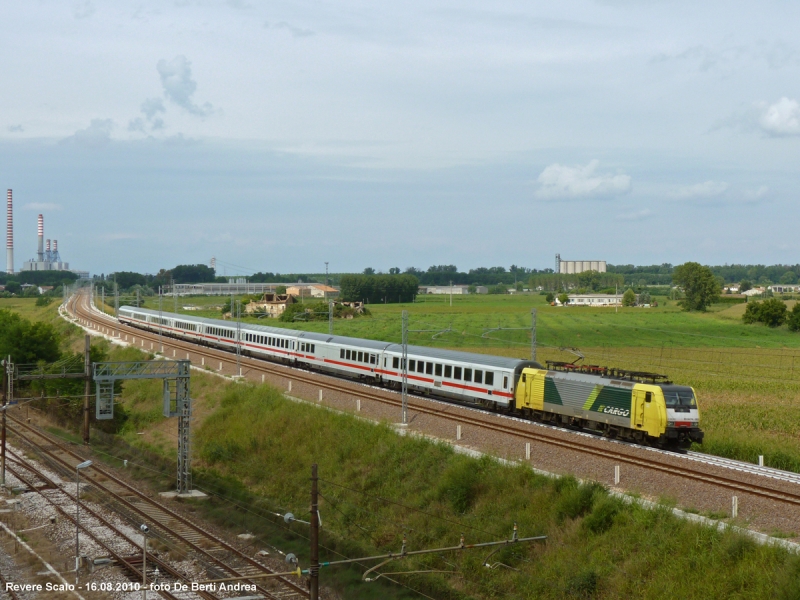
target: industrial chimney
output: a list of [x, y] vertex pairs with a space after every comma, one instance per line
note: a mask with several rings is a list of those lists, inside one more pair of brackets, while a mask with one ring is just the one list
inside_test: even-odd
[[8, 188], [7, 193], [7, 274], [14, 274], [13, 245], [13, 213], [12, 190]]
[[44, 262], [44, 253], [43, 246], [44, 242], [43, 233], [43, 215], [39, 213], [38, 218], [38, 262]]
[[47, 262], [51, 262], [51, 243], [50, 245], [51, 240], [47, 238], [46, 243], [46, 247], [45, 258]]

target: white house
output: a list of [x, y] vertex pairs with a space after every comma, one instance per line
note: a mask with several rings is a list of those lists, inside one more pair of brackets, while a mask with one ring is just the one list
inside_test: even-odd
[[595, 307], [622, 305], [622, 294], [609, 294], [595, 293], [593, 294], [569, 294], [569, 304], [579, 306], [597, 306]]

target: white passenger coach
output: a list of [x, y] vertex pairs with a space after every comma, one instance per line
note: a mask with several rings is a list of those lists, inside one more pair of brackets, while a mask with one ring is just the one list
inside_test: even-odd
[[[395, 388], [400, 388], [402, 377], [402, 345], [392, 343], [243, 323], [239, 326], [228, 321], [182, 315], [126, 306], [119, 309], [119, 321], [132, 326], [205, 345], [235, 351], [238, 344], [242, 354], [290, 365], [333, 374]], [[524, 367], [543, 368], [538, 363], [517, 359], [408, 345], [408, 388], [419, 392], [446, 397], [461, 401], [507, 408], [514, 398], [514, 385]]]

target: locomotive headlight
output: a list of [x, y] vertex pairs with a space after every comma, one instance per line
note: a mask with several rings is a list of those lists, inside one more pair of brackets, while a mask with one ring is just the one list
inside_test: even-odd
[[675, 421], [668, 421], [666, 426], [673, 427], [675, 426]]

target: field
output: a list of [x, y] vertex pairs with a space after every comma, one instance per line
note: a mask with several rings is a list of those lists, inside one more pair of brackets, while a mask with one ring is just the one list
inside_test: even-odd
[[[401, 338], [401, 310], [409, 311], [409, 343], [524, 358], [531, 357], [531, 308], [537, 309], [537, 359], [573, 361], [583, 356], [583, 362], [666, 374], [675, 382], [694, 386], [700, 399], [702, 425], [706, 433], [703, 451], [754, 461], [763, 454], [767, 464], [800, 471], [800, 337], [784, 328], [772, 329], [759, 325], [744, 325], [741, 320], [745, 305], [715, 305], [706, 313], [685, 313], [672, 301], [658, 297], [659, 307], [647, 308], [550, 307], [540, 295], [453, 297], [452, 307], [448, 296], [421, 296], [416, 303], [401, 305], [369, 305], [372, 316], [334, 322], [335, 334], [399, 342]], [[220, 310], [209, 308], [227, 301], [222, 297], [191, 297], [179, 300], [181, 306], [192, 306], [200, 310], [178, 312], [220, 319]], [[323, 332], [329, 330], [327, 321], [284, 323], [273, 319], [244, 318], [246, 322]], [[163, 310], [172, 311], [173, 299], [163, 299]], [[147, 307], [158, 309], [158, 300], [150, 298]]]

